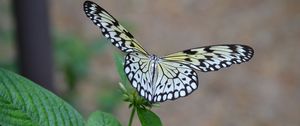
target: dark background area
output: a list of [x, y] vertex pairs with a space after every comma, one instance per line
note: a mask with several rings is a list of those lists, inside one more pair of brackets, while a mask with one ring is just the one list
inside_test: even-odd
[[[132, 0], [93, 0], [104, 8], [121, 22], [149, 52], [162, 56], [171, 53], [189, 48], [214, 44], [235, 43], [250, 45], [255, 49], [255, 55], [250, 62], [240, 65], [234, 65], [230, 68], [216, 72], [204, 73], [199, 72], [200, 88], [190, 96], [173, 101], [162, 103], [160, 107], [152, 109], [161, 117], [164, 125], [171, 126], [193, 125], [210, 126], [230, 126], [234, 125], [253, 126], [296, 126], [300, 125], [300, 73], [299, 69], [300, 59], [300, 41], [300, 2], [295, 0], [246, 0], [242, 1], [236, 0], [177, 0], [173, 1], [167, 0], [142, 1]], [[115, 93], [118, 87], [119, 78], [114, 64], [113, 53], [119, 51], [105, 40], [98, 29], [84, 14], [82, 8], [83, 0], [49, 0], [47, 4], [49, 15], [49, 28], [51, 53], [53, 60], [53, 81], [55, 92], [73, 105], [85, 116], [98, 109], [114, 113], [123, 124], [127, 123], [130, 112], [126, 104], [119, 101], [120, 97]], [[12, 1], [6, 0], [0, 0], [0, 66], [16, 72], [21, 71], [18, 67], [16, 28], [16, 19]], [[27, 28], [28, 32], [32, 32], [32, 28]], [[43, 68], [52, 66], [35, 66]], [[30, 70], [36, 68], [26, 68]]]

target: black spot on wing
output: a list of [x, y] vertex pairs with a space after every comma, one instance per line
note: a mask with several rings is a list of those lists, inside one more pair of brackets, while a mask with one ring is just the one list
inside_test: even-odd
[[213, 51], [214, 50], [210, 49], [210, 45], [209, 47], [204, 48], [204, 52], [205, 51], [208, 53], [212, 53]]
[[185, 50], [182, 52], [190, 55], [193, 55], [197, 53], [197, 51], [187, 50]]
[[125, 30], [123, 30], [126, 35], [130, 38], [134, 38], [134, 36], [132, 34]]
[[230, 45], [228, 46], [230, 50], [232, 50], [235, 54], [237, 51], [237, 46], [235, 45]]
[[192, 60], [190, 58], [186, 58], [183, 60], [191, 62]]

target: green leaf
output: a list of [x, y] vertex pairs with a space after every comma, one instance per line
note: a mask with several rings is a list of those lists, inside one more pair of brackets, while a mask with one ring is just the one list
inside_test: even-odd
[[117, 70], [117, 71], [120, 77], [121, 81], [121, 82], [129, 92], [131, 92], [135, 91], [131, 85], [130, 84], [124, 71], [124, 64], [123, 66], [124, 60], [124, 56], [119, 53], [114, 53], [114, 57], [115, 63]]
[[5, 125], [22, 126], [80, 126], [84, 126], [84, 121], [82, 117], [75, 109], [58, 97], [52, 93], [29, 80], [14, 73], [5, 70], [0, 68], [0, 125], [7, 126]]
[[123, 64], [124, 60], [124, 58], [121, 54], [117, 53], [114, 53], [114, 59], [118, 74], [119, 74], [121, 81], [123, 84], [127, 83], [127, 78], [124, 72], [123, 68], [124, 68]]
[[89, 118], [87, 122], [87, 126], [121, 126], [121, 125], [117, 119], [112, 115], [111, 114], [99, 111], [95, 111], [97, 112], [92, 113]]
[[162, 124], [160, 118], [154, 113], [152, 111], [145, 108], [137, 107], [137, 113], [140, 121], [142, 125], [143, 126], [162, 126]]

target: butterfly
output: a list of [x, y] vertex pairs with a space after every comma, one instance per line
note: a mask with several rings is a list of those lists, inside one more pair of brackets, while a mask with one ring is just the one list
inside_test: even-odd
[[93, 2], [89, 1], [85, 1], [83, 6], [86, 16], [91, 19], [94, 24], [98, 26], [105, 37], [110, 40], [112, 44], [127, 54], [125, 57], [124, 70], [126, 75], [132, 86], [136, 89], [140, 96], [152, 103], [161, 102], [178, 99], [178, 98], [187, 96], [198, 88], [198, 77], [196, 71], [197, 70], [204, 72], [216, 71], [222, 68], [228, 67], [234, 64], [238, 64], [249, 61], [252, 57], [255, 51], [250, 47], [246, 45], [236, 44], [229, 44], [215, 45], [193, 48], [171, 54], [161, 57], [151, 54], [144, 50], [142, 46], [137, 41], [116, 19], [100, 6]]

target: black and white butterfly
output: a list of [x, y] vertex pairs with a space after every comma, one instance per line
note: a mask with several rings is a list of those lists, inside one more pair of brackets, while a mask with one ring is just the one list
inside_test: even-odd
[[234, 64], [239, 64], [250, 60], [254, 54], [254, 50], [249, 46], [237, 44], [233, 44], [213, 45], [189, 49], [161, 57], [151, 54], [144, 50], [134, 37], [112, 16], [105, 10], [95, 3], [90, 1], [85, 1], [83, 6], [86, 16], [92, 20], [94, 24], [98, 26], [105, 37], [110, 40], [112, 44], [127, 54], [125, 60], [124, 70], [132, 86], [138, 91], [139, 95], [143, 97], [151, 103], [162, 102], [168, 100], [174, 100], [178, 98], [187, 96], [197, 89], [198, 85], [198, 78], [195, 70], [199, 70], [203, 72], [216, 71], [222, 68], [228, 67]]

